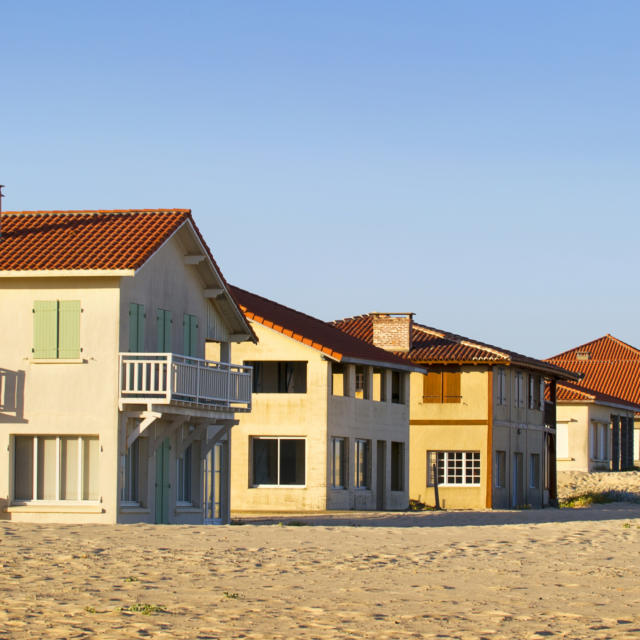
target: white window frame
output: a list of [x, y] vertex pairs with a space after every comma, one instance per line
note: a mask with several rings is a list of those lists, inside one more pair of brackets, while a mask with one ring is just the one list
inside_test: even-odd
[[[347, 439], [343, 437], [331, 437], [331, 487], [334, 489], [348, 489], [349, 480], [347, 456]], [[341, 443], [341, 447], [340, 456], [341, 454], [340, 467], [341, 475], [344, 482], [340, 484], [336, 484], [336, 446], [339, 441]]]
[[[100, 495], [96, 500], [83, 499], [82, 494], [84, 487], [84, 460], [85, 438], [98, 438], [98, 452], [101, 446], [98, 434], [42, 434], [38, 435], [22, 434], [15, 434], [12, 448], [13, 488], [12, 504], [30, 504], [35, 503], [43, 505], [47, 504], [70, 505], [78, 504], [87, 505], [99, 504], [101, 500]], [[33, 459], [32, 463], [33, 471], [32, 499], [28, 500], [15, 498], [15, 477], [17, 471], [15, 457], [15, 437], [27, 437], [33, 439]], [[56, 499], [37, 499], [39, 474], [38, 463], [38, 446], [40, 438], [56, 438], [56, 467], [55, 476], [56, 480], [55, 493]], [[78, 472], [78, 497], [74, 499], [64, 499], [60, 498], [62, 483], [62, 458], [62, 438], [76, 438], [78, 442], [77, 464]]]
[[[252, 488], [281, 488], [285, 489], [294, 488], [306, 488], [306, 481], [308, 464], [307, 463], [307, 441], [306, 437], [296, 436], [251, 436], [250, 440], [251, 444], [251, 462]], [[304, 442], [304, 448], [305, 478], [303, 484], [280, 484], [280, 454], [281, 450], [280, 443], [283, 440], [299, 440]], [[254, 456], [253, 443], [258, 440], [273, 440], [277, 441], [277, 457], [276, 462], [278, 484], [272, 484], [256, 483], [253, 474], [253, 454]]]
[[[371, 490], [371, 441], [367, 439], [356, 439], [355, 444], [354, 471], [355, 469], [354, 488], [358, 490]], [[362, 469], [360, 452], [363, 447], [365, 448], [364, 465], [364, 474]], [[361, 474], [364, 478], [364, 483], [359, 482]]]
[[[482, 477], [481, 456], [479, 451], [437, 451], [431, 450], [427, 452], [427, 486], [434, 486], [434, 481], [430, 458], [435, 454], [436, 464], [436, 470], [439, 475], [440, 467], [440, 456], [442, 456], [443, 464], [443, 482], [438, 481], [438, 486], [445, 487], [477, 487], [481, 486]], [[457, 456], [461, 455], [462, 468], [463, 474], [463, 482], [457, 483], [448, 481], [448, 477], [452, 474], [450, 470], [450, 466], [455, 464]], [[467, 458], [471, 456], [472, 468], [475, 468], [476, 461], [479, 472], [476, 481], [472, 473], [471, 477], [472, 481], [470, 483], [467, 472]]]

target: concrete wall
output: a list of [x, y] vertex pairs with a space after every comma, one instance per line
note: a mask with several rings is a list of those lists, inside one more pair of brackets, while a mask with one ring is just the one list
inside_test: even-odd
[[[389, 459], [392, 440], [405, 443], [405, 456], [408, 456], [408, 405], [345, 397], [330, 396], [330, 363], [315, 349], [257, 323], [251, 323], [259, 339], [258, 345], [244, 344], [234, 345], [232, 354], [234, 362], [262, 360], [307, 362], [307, 393], [258, 393], [253, 395], [252, 413], [239, 416], [240, 423], [232, 429], [231, 494], [231, 508], [235, 511], [266, 511], [273, 510], [306, 511], [349, 508], [376, 509], [376, 490], [357, 490], [353, 488], [355, 439], [361, 437], [372, 441], [372, 480], [375, 484], [377, 470], [375, 450], [377, 439], [385, 440]], [[304, 487], [282, 486], [278, 487], [252, 486], [251, 438], [259, 436], [303, 437], [306, 442], [306, 483]], [[348, 438], [349, 487], [345, 489], [330, 489], [330, 439], [335, 436]], [[384, 508], [405, 508], [408, 503], [408, 491], [398, 492], [387, 490]], [[386, 486], [390, 486], [390, 465], [386, 464]], [[405, 475], [408, 466], [405, 459]]]
[[[0, 472], [0, 507], [7, 507], [12, 498], [13, 467], [12, 452], [12, 436], [17, 435], [99, 435], [99, 505], [31, 505], [9, 507], [9, 514], [0, 508], [0, 517], [18, 521], [59, 522], [116, 522], [117, 493], [115, 480], [117, 468], [118, 334], [119, 296], [118, 280], [106, 278], [13, 278], [0, 280], [0, 333], [2, 344], [0, 351], [0, 368], [5, 379], [3, 394], [7, 391], [7, 378], [15, 376], [18, 381], [18, 408], [13, 410], [5, 397], [0, 403], [4, 408], [0, 412]], [[37, 300], [77, 300], [81, 301], [80, 333], [81, 357], [78, 363], [59, 361], [38, 362], [32, 359], [33, 335], [33, 303]]]

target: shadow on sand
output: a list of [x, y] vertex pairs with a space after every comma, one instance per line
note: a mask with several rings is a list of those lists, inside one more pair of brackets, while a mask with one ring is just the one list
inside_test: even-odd
[[529, 510], [455, 511], [390, 512], [338, 511], [334, 512], [306, 513], [234, 514], [233, 524], [271, 525], [312, 526], [345, 527], [350, 526], [369, 527], [443, 527], [513, 525], [617, 520], [640, 519], [640, 504], [634, 503], [617, 502], [616, 503], [593, 505], [587, 508], [550, 508]]

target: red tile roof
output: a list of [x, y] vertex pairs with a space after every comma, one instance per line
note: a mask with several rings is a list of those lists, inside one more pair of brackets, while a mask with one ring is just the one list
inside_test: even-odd
[[586, 343], [552, 357], [546, 361], [585, 375], [581, 381], [580, 386], [620, 399], [636, 404], [640, 404], [640, 350], [618, 339], [609, 334]]
[[[559, 378], [574, 377], [566, 371], [543, 361], [528, 357], [509, 350], [503, 349], [454, 334], [429, 327], [414, 322], [412, 326], [412, 349], [408, 352], [396, 352], [395, 355], [422, 364], [448, 363], [475, 364], [484, 363], [488, 364], [513, 363], [534, 368]], [[334, 321], [332, 325], [351, 335], [367, 342], [373, 345], [373, 327], [372, 316], [368, 314]]]
[[[613, 404], [627, 408], [632, 411], [640, 411], [640, 405], [629, 402], [616, 397], [583, 387], [577, 384], [569, 382], [558, 382], [556, 389], [556, 394], [557, 402], [584, 403], [584, 402]], [[544, 395], [548, 398], [548, 387]]]
[[183, 209], [165, 210], [90, 211], [4, 212], [0, 214], [0, 271], [67, 270], [109, 270], [138, 269], [187, 219], [192, 221], [190, 210]]
[[322, 352], [338, 361], [349, 360], [384, 364], [392, 368], [397, 367], [404, 369], [414, 368], [411, 363], [393, 354], [350, 336], [325, 322], [270, 300], [234, 286], [230, 285], [230, 290], [248, 319], [252, 320]]

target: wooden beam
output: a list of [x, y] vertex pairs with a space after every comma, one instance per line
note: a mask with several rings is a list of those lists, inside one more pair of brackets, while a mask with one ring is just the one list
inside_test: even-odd
[[210, 299], [214, 299], [219, 297], [224, 294], [224, 289], [220, 288], [205, 288], [204, 291], [204, 297]]
[[192, 254], [184, 256], [184, 263], [187, 265], [195, 265], [200, 263], [205, 260], [205, 255], [201, 254]]
[[148, 412], [144, 412], [145, 416], [139, 424], [134, 428], [130, 434], [127, 439], [127, 451], [136, 439], [141, 436], [148, 427], [156, 420], [162, 417], [161, 413], [150, 411], [146, 411]]

